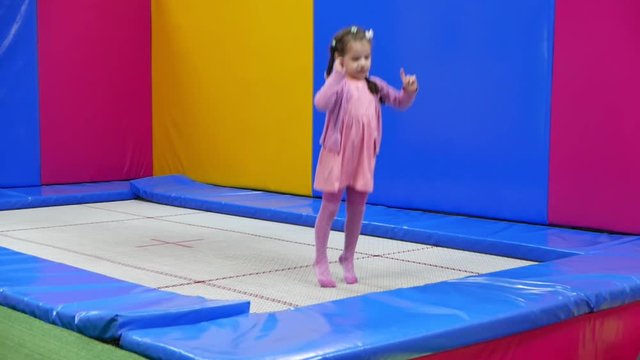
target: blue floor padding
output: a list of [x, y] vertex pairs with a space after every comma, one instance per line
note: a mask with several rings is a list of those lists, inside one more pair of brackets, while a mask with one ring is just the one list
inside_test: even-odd
[[525, 267], [422, 286], [376, 293], [268, 314], [249, 314], [192, 325], [125, 332], [120, 345], [128, 350], [153, 358], [190, 359], [241, 359], [314, 358], [335, 359], [408, 358], [462, 347], [557, 323], [580, 315], [640, 301], [640, 242], [604, 250], [599, 254], [588, 254]]
[[138, 329], [196, 323], [249, 312], [249, 302], [244, 300], [208, 300], [202, 297], [181, 295], [138, 285], [62, 264], [19, 253], [8, 249], [0, 248], [0, 305], [20, 311], [42, 320], [100, 340], [110, 341], [117, 340], [124, 331]]
[[[367, 205], [362, 231], [364, 234], [497, 255], [537, 261], [548, 261], [584, 253], [640, 239], [636, 236], [614, 235], [577, 230], [448, 215]], [[132, 190], [140, 197], [154, 202], [183, 207], [308, 226], [313, 226], [320, 207], [320, 200], [314, 198], [214, 186], [199, 183], [181, 175], [170, 175], [135, 180], [131, 182]], [[345, 213], [342, 207], [333, 225], [336, 230], [343, 229]]]
[[128, 200], [135, 198], [135, 194], [131, 191], [129, 181], [115, 181], [113, 182], [92, 183], [61, 185], [49, 185], [33, 187], [13, 188], [4, 188], [0, 189], [0, 210], [6, 210], [28, 208], [51, 206], [90, 203], [111, 201]]

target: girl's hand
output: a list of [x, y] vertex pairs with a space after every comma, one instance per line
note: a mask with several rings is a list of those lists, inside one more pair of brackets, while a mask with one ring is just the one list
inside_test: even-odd
[[416, 92], [418, 88], [418, 84], [417, 79], [415, 75], [406, 75], [403, 68], [401, 68], [400, 70], [400, 74], [402, 81], [404, 91], [413, 92], [411, 93]]
[[343, 57], [339, 56], [338, 55], [335, 59], [333, 67], [333, 71], [343, 72], [345, 71], [343, 63]]

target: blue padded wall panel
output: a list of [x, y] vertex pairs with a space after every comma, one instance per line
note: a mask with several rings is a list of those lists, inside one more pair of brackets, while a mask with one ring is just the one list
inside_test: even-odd
[[[400, 87], [399, 68], [418, 75], [420, 90], [413, 107], [404, 112], [383, 108], [383, 136], [370, 203], [540, 223], [547, 223], [549, 125], [554, 0], [453, 0], [379, 2], [326, 0], [315, 2], [314, 28], [315, 46], [314, 90], [321, 88], [328, 57], [328, 47], [333, 34], [341, 28], [354, 24], [374, 29], [373, 63], [371, 73], [381, 77], [396, 87]], [[318, 141], [324, 121], [324, 114], [314, 110], [314, 165], [319, 151]]]
[[0, 187], [31, 186], [40, 184], [40, 141], [39, 132], [37, 46], [36, 17], [36, 0], [13, 0], [11, 1], [0, 1]]

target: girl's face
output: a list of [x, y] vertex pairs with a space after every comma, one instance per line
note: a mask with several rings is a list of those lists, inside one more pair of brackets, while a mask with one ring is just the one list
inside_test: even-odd
[[371, 45], [369, 41], [365, 40], [356, 40], [348, 42], [345, 53], [343, 57], [343, 65], [346, 75], [353, 79], [364, 80], [368, 75], [371, 65]]

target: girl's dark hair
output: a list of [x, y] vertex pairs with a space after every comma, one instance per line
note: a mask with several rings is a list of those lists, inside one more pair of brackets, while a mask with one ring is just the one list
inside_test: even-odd
[[[330, 55], [326, 73], [327, 78], [332, 73], [336, 55], [344, 56], [348, 44], [352, 41], [360, 41], [365, 40], [371, 43], [371, 39], [367, 38], [365, 30], [359, 27], [354, 26], [346, 28], [338, 32], [333, 39], [329, 49]], [[365, 79], [369, 90], [372, 94], [380, 98], [380, 90], [378, 85], [367, 76]]]

